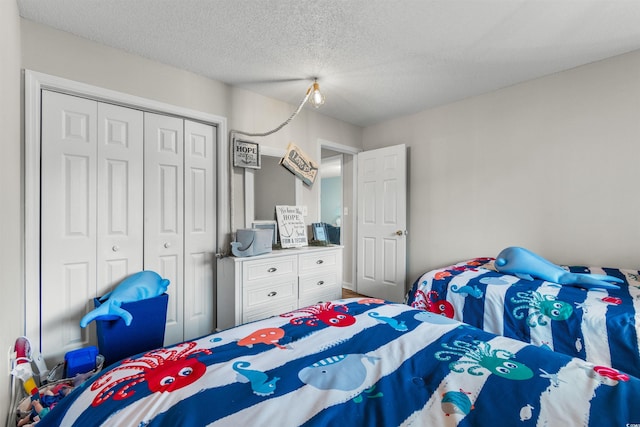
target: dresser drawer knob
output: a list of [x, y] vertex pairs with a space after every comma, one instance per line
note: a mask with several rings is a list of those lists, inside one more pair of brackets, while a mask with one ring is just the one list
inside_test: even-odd
[[320, 259], [316, 261], [316, 264], [322, 264], [324, 261], [321, 259]]
[[317, 284], [319, 286], [324, 285], [325, 282], [321, 280], [322, 281], [318, 281]]
[[277, 292], [275, 291], [270, 292], [267, 296], [269, 297], [273, 297], [277, 295]]
[[273, 267], [272, 267], [267, 270], [269, 271], [267, 272], [272, 273], [277, 271], [277, 268]]

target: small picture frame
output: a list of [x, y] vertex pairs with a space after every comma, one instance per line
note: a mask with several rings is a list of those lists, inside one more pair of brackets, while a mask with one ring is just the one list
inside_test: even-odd
[[257, 229], [270, 229], [273, 231], [272, 236], [272, 245], [277, 245], [278, 240], [277, 225], [277, 221], [273, 220], [254, 220], [252, 223], [252, 228]]
[[239, 167], [257, 169], [261, 169], [261, 161], [259, 144], [254, 142], [239, 140], [234, 138], [233, 145], [233, 161], [234, 167]]
[[314, 240], [319, 242], [323, 242], [327, 243], [328, 241], [328, 231], [325, 223], [312, 223], [312, 228]]

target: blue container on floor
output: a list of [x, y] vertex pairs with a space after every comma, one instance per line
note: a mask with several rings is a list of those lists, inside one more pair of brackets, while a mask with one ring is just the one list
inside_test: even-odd
[[[124, 358], [155, 349], [163, 346], [168, 302], [168, 294], [165, 293], [156, 297], [122, 304], [121, 308], [131, 313], [134, 318], [128, 327], [122, 318], [116, 317], [112, 320], [96, 320], [97, 335], [99, 352], [105, 357], [105, 367]], [[99, 307], [102, 303], [94, 297], [95, 308]]]
[[65, 378], [73, 378], [75, 375], [90, 372], [96, 368], [96, 358], [98, 354], [98, 349], [94, 346], [91, 346], [70, 351], [65, 354]]

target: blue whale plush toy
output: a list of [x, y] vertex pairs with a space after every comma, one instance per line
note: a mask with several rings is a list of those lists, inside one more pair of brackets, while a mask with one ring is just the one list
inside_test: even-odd
[[100, 301], [105, 301], [101, 305], [88, 313], [81, 319], [80, 325], [83, 329], [92, 321], [98, 319], [112, 319], [116, 317], [122, 318], [127, 326], [130, 325], [133, 317], [129, 312], [121, 308], [122, 303], [132, 302], [155, 297], [163, 294], [166, 290], [170, 283], [169, 279], [164, 279], [157, 273], [153, 271], [141, 271], [130, 276], [123, 280], [113, 291], [106, 294], [100, 298]]
[[494, 263], [496, 270], [500, 272], [514, 275], [523, 279], [532, 280], [535, 278], [559, 284], [579, 287], [587, 289], [597, 288], [612, 289], [619, 289], [619, 286], [607, 282], [612, 282], [623, 283], [623, 280], [612, 276], [592, 274], [572, 273], [554, 264], [534, 253], [526, 249], [519, 247], [508, 247], [500, 252]]

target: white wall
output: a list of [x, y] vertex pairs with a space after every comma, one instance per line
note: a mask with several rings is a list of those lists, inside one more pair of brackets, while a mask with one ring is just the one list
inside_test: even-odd
[[363, 145], [367, 149], [402, 143], [407, 144], [409, 155], [409, 281], [413, 281], [425, 270], [477, 256], [496, 256], [502, 248], [512, 245], [524, 246], [558, 263], [572, 263], [640, 269], [640, 51], [542, 78], [410, 116], [370, 126], [364, 130]]
[[215, 115], [228, 116], [229, 108], [230, 88], [225, 84], [185, 71], [115, 49], [23, 19], [21, 23], [22, 47], [22, 68], [29, 69], [105, 88]]
[[23, 304], [22, 255], [22, 224], [21, 159], [21, 127], [20, 102], [21, 98], [20, 49], [20, 21], [15, 0], [0, 0], [0, 128], [2, 132], [0, 143], [0, 230], [2, 241], [0, 248], [0, 283], [3, 303], [0, 309], [0, 365], [2, 372], [0, 379], [0, 422], [2, 424], [7, 417], [9, 397], [8, 350], [22, 333]]

